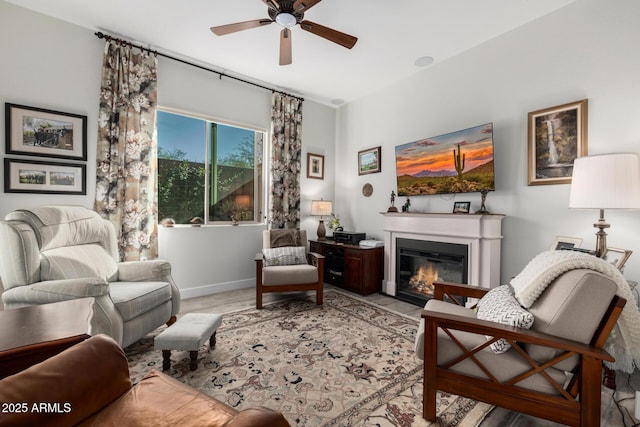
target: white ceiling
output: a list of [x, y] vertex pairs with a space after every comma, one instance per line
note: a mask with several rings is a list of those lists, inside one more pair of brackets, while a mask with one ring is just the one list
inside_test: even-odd
[[358, 37], [358, 43], [350, 50], [307, 32], [297, 26], [292, 30], [293, 64], [286, 66], [278, 66], [279, 27], [276, 23], [219, 37], [210, 32], [209, 27], [268, 17], [267, 6], [260, 0], [5, 0], [11, 3], [91, 29], [122, 37], [168, 54], [191, 60], [218, 70], [330, 105], [332, 100], [340, 99], [348, 102], [421, 71], [413, 62], [419, 57], [432, 56], [435, 64], [575, 1], [567, 0], [323, 0], [305, 13], [305, 19]]

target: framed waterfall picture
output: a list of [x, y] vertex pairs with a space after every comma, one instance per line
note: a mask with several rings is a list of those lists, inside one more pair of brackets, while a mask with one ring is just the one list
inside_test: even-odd
[[528, 185], [566, 184], [571, 182], [573, 167], [573, 162], [577, 157], [587, 156], [587, 111], [588, 99], [583, 100], [535, 111], [528, 113]]

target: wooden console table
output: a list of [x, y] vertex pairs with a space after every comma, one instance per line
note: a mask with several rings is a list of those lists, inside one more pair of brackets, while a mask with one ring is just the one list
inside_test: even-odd
[[90, 337], [94, 298], [82, 298], [67, 301], [5, 310], [0, 311], [0, 379], [21, 371], [54, 355], [59, 353], [69, 347]]
[[378, 247], [373, 248], [337, 243], [330, 240], [322, 241], [310, 240], [310, 251], [325, 255], [325, 267], [324, 278], [325, 282], [362, 295], [368, 295], [380, 291], [383, 277], [383, 265], [384, 247]]

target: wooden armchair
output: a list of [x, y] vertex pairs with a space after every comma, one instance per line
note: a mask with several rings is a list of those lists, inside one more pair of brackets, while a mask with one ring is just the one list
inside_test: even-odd
[[[316, 301], [318, 305], [323, 305], [324, 263], [324, 256], [319, 254], [307, 251], [307, 241], [306, 230], [264, 230], [263, 235], [263, 249], [287, 248], [300, 249], [302, 259], [292, 263], [284, 261], [280, 262], [269, 262], [264, 251], [256, 255], [256, 308], [262, 308], [263, 293], [275, 292], [307, 291], [312, 290], [316, 291]], [[279, 256], [281, 260], [290, 259], [292, 252]]]
[[[616, 284], [602, 275], [589, 270], [574, 270], [564, 274], [551, 283], [530, 309], [535, 319], [531, 330], [477, 319], [474, 310], [457, 305], [453, 296], [480, 298], [489, 290], [471, 286], [437, 283], [435, 287], [435, 297], [426, 304], [416, 341], [416, 352], [424, 361], [423, 417], [430, 421], [436, 421], [436, 390], [467, 397], [555, 422], [573, 426], [600, 426], [602, 362], [615, 360], [602, 349], [621, 312], [626, 300], [615, 295]], [[489, 346], [501, 338], [506, 339], [513, 347], [501, 354], [496, 354]]]

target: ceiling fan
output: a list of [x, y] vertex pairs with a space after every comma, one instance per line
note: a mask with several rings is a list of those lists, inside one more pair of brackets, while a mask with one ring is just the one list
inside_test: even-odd
[[279, 65], [287, 65], [292, 63], [291, 34], [291, 28], [298, 24], [304, 30], [319, 36], [350, 49], [354, 46], [358, 39], [355, 37], [307, 20], [303, 20], [305, 12], [322, 0], [262, 0], [268, 7], [268, 12], [269, 18], [253, 20], [218, 26], [211, 27], [211, 31], [216, 35], [220, 36], [240, 31], [267, 25], [275, 22], [283, 27], [280, 34], [280, 50]]

